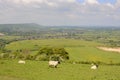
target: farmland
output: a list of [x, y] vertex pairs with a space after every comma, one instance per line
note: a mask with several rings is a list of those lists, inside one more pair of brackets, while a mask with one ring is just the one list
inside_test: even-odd
[[[0, 32], [5, 34], [4, 36], [0, 36], [0, 80], [119, 80], [120, 78], [120, 72], [119, 74], [120, 68], [120, 53], [118, 52], [110, 51], [99, 49], [99, 47], [107, 47], [111, 49], [115, 48], [115, 49], [120, 47], [119, 38], [120, 40], [120, 30], [117, 26], [117, 28], [109, 27], [111, 28], [96, 28], [90, 27], [92, 28], [86, 27], [56, 27], [57, 26], [49, 27], [40, 27], [39, 25], [33, 24], [21, 24], [14, 25], [9, 24], [7, 25], [0, 25]], [[46, 51], [51, 49], [55, 51], [56, 50], [64, 50], [68, 53], [69, 57], [69, 59], [61, 62], [62, 63], [58, 65], [58, 68], [49, 68], [48, 65], [48, 59], [46, 60], [40, 60], [23, 58], [26, 62], [26, 64], [18, 64], [18, 61], [22, 58], [18, 58], [18, 56], [14, 57], [13, 55], [17, 55], [22, 56], [18, 54], [24, 54], [28, 56], [35, 56], [36, 58], [36, 54], [40, 53], [40, 50], [44, 50], [43, 51], [42, 55], [44, 52], [48, 55], [49, 55]], [[92, 70], [90, 69], [91, 65], [93, 62], [98, 64], [99, 66], [97, 70]], [[11, 59], [11, 53], [13, 57]], [[31, 27], [28, 29], [29, 25]], [[44, 57], [44, 55], [41, 56]], [[47, 51], [50, 52], [52, 51]], [[6, 56], [1, 56], [4, 55]]]
[[[36, 52], [33, 50], [37, 50], [35, 45], [37, 45], [37, 47], [44, 46], [60, 46], [65, 47], [66, 51], [69, 53], [70, 59], [69, 61], [63, 62], [59, 65], [58, 64], [58, 68], [54, 69], [55, 68], [49, 68], [48, 66], [48, 62], [46, 61], [38, 61], [28, 60], [27, 59], [26, 64], [17, 64], [18, 60], [0, 60], [1, 65], [0, 68], [1, 68], [0, 73], [0, 79], [5, 80], [10, 80], [8, 79], [15, 80], [40, 80], [38, 79], [45, 80], [49, 80], [47, 79], [54, 80], [76, 80], [115, 80], [119, 80], [120, 76], [119, 72], [120, 68], [118, 65], [105, 65], [108, 64], [112, 64], [112, 63], [116, 64], [120, 63], [119, 59], [120, 55], [120, 54], [115, 52], [111, 52], [103, 51], [95, 47], [99, 46], [103, 46], [103, 44], [100, 44], [95, 42], [83, 41], [71, 39], [49, 39], [47, 40], [29, 40], [13, 42], [13, 43], [6, 45], [5, 49], [13, 50], [22, 49], [26, 49], [26, 48], [34, 52], [31, 53], [33, 54]], [[107, 64], [100, 64], [98, 69], [96, 70], [91, 70], [90, 67], [92, 65], [88, 64], [82, 64], [78, 62], [88, 62], [92, 61], [97, 62], [99, 61]], [[76, 62], [76, 64], [73, 64], [73, 62]], [[75, 44], [71, 44], [71, 42], [73, 43]]]
[[119, 66], [115, 66], [101, 65], [99, 66], [98, 70], [92, 70], [90, 69], [90, 65], [82, 64], [78, 64], [62, 63], [62, 64], [58, 66], [59, 67], [55, 69], [53, 68], [49, 68], [48, 66], [48, 62], [40, 61], [25, 61], [28, 63], [24, 64], [18, 64], [17, 61], [19, 60], [0, 60], [0, 63], [3, 62], [5, 63], [1, 64], [0, 65], [1, 65], [0, 68], [1, 68], [0, 71], [0, 79], [3, 80], [49, 80], [47, 79], [52, 80], [80, 80], [78, 79], [83, 80], [119, 80], [120, 78], [119, 70], [120, 70]]
[[[120, 54], [119, 54], [116, 52], [111, 52], [103, 51], [97, 48], [99, 46], [105, 46], [102, 44], [98, 43], [89, 41], [85, 41], [70, 39], [49, 39], [47, 40], [30, 40], [20, 41], [14, 42], [8, 45], [6, 45], [6, 49], [14, 51], [22, 49], [25, 49], [30, 50], [31, 53], [35, 54], [37, 50], [38, 49], [43, 46], [48, 46], [63, 47], [66, 49], [70, 56], [70, 60], [77, 61], [89, 61], [87, 62], [91, 61], [89, 62], [96, 61], [94, 62], [98, 61], [106, 63], [120, 63], [119, 60]], [[71, 44], [72, 43], [74, 44]]]

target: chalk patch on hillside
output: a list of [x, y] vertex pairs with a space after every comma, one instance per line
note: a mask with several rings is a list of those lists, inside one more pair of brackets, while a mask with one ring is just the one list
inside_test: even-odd
[[105, 51], [118, 52], [120, 53], [120, 48], [114, 48], [102, 47], [97, 47], [100, 49]]

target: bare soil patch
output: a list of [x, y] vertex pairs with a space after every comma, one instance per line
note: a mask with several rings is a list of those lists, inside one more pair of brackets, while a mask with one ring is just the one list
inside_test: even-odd
[[120, 53], [120, 48], [114, 48], [102, 47], [97, 47], [100, 49], [105, 51], [118, 52]]

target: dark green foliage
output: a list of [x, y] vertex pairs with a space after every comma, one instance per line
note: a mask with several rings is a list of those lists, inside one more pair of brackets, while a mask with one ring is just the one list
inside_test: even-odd
[[8, 58], [9, 56], [9, 54], [7, 53], [1, 53], [0, 55], [0, 59]]
[[26, 54], [26, 59], [29, 60], [35, 60], [36, 56], [28, 54], [27, 56]]
[[69, 55], [68, 54], [65, 50], [64, 48], [49, 47], [42, 47], [44, 48], [40, 48], [39, 52], [35, 55], [32, 55], [30, 51], [30, 50], [25, 49], [21, 50], [17, 50], [12, 52], [6, 53], [4, 53], [0, 54], [0, 58], [4, 58], [17, 59], [33, 60], [50, 61], [49, 60], [61, 61], [68, 60], [69, 59]]
[[7, 40], [0, 39], [0, 50], [4, 49], [5, 45], [9, 43], [8, 42]]
[[12, 52], [11, 54], [10, 52], [9, 58], [15, 59], [16, 58], [17, 58], [20, 53], [18, 52]]
[[70, 59], [69, 58], [68, 54], [65, 50], [64, 48], [48, 47], [43, 47], [45, 48], [41, 48], [38, 53], [37, 56], [37, 60], [39, 56], [40, 61], [41, 60], [61, 60], [62, 61]]

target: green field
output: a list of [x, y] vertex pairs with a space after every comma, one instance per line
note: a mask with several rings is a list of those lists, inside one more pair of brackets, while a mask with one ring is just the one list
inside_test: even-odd
[[115, 52], [111, 52], [103, 51], [96, 48], [99, 46], [105, 46], [104, 44], [96, 43], [97, 42], [79, 40], [69, 39], [47, 39], [45, 40], [28, 40], [13, 42], [7, 45], [6, 46], [5, 48], [13, 51], [23, 49], [27, 49], [31, 50], [31, 54], [34, 54], [40, 47], [45, 46], [49, 46], [64, 47], [69, 54], [70, 58], [70, 60], [65, 62], [62, 62], [59, 66], [58, 64], [58, 68], [49, 68], [48, 66], [48, 62], [46, 61], [31, 61], [27, 60], [26, 63], [27, 64], [17, 64], [18, 60], [0, 60], [0, 80], [118, 80], [120, 79], [120, 75], [119, 70], [120, 72], [120, 66], [118, 65], [108, 65], [100, 64], [98, 69], [96, 70], [91, 70], [90, 67], [92, 65], [88, 64], [72, 64], [71, 61], [76, 62], [93, 62], [91, 61], [97, 62], [99, 61], [108, 64], [112, 64], [110, 63], [119, 64], [120, 62], [120, 54]]
[[102, 45], [102, 44], [90, 41], [77, 40], [71, 39], [47, 39], [43, 40], [28, 40], [18, 41], [11, 43], [7, 45], [6, 44], [6, 49], [12, 50], [25, 49], [30, 49], [31, 50], [36, 48], [37, 45], [37, 47], [48, 46], [63, 47], [82, 47], [86, 46], [93, 47]]
[[85, 61], [89, 62], [90, 61], [97, 62], [101, 62], [109, 64], [114, 63], [120, 63], [120, 54], [119, 53], [111, 52], [104, 51], [100, 50], [95, 47], [77, 47], [73, 48], [69, 47], [71, 48], [66, 48], [66, 49], [70, 54], [70, 58], [74, 60], [75, 61]]
[[47, 40], [30, 40], [20, 41], [14, 42], [10, 44], [6, 45], [6, 49], [14, 51], [17, 50], [24, 49], [31, 50], [31, 54], [32, 52], [33, 54], [36, 53], [37, 49], [38, 49], [43, 46], [48, 46], [63, 47], [66, 49], [70, 56], [70, 60], [77, 61], [89, 61], [87, 62], [91, 61], [89, 62], [95, 61], [93, 62], [98, 61], [106, 63], [120, 63], [120, 54], [119, 54], [115, 52], [111, 52], [103, 51], [96, 48], [99, 46], [104, 46], [104, 45], [99, 43], [88, 41], [77, 40], [71, 39], [49, 39]]
[[120, 78], [119, 74], [120, 76], [119, 70], [120, 72], [120, 67], [118, 66], [114, 66], [102, 65], [101, 64], [97, 70], [92, 70], [90, 69], [90, 65], [82, 64], [77, 64], [63, 63], [58, 66], [58, 68], [49, 68], [48, 66], [48, 62], [42, 61], [26, 61], [26, 64], [18, 64], [17, 61], [19, 60], [0, 60], [0, 63], [3, 63], [1, 64], [0, 65], [0, 80], [119, 80]]

